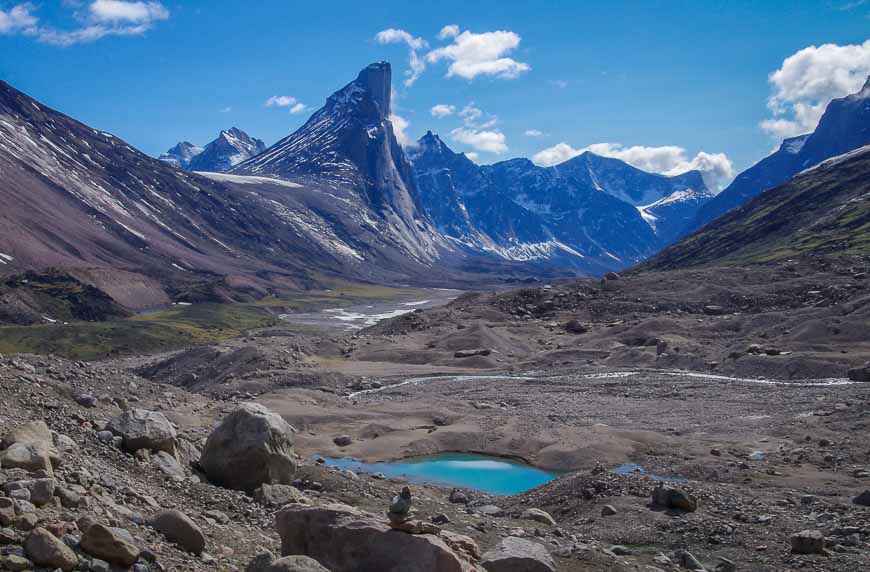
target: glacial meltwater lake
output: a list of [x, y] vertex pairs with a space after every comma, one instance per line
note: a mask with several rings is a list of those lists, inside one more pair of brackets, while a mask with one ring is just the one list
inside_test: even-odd
[[394, 462], [365, 463], [355, 459], [324, 457], [327, 465], [345, 470], [369, 473], [381, 473], [388, 477], [400, 477], [412, 482], [431, 484], [448, 487], [457, 487], [473, 489], [492, 494], [507, 495], [520, 493], [559, 477], [560, 473], [546, 471], [518, 462], [499, 457], [473, 454], [446, 453], [425, 457], [415, 458]]

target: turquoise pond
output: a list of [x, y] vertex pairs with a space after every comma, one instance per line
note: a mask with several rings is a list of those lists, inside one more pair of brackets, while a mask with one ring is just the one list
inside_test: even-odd
[[354, 459], [323, 457], [327, 465], [345, 470], [351, 470], [355, 472], [382, 473], [388, 477], [401, 477], [413, 482], [433, 484], [442, 486], [474, 489], [491, 494], [507, 495], [520, 493], [559, 477], [561, 473], [549, 472], [521, 463], [498, 457], [458, 453], [456, 454], [442, 454], [393, 462], [365, 463]]

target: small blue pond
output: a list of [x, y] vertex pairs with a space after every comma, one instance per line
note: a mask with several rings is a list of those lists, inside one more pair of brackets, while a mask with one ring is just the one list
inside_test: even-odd
[[560, 473], [544, 471], [528, 465], [498, 457], [472, 454], [460, 454], [456, 453], [409, 459], [397, 462], [365, 463], [354, 459], [323, 457], [327, 465], [345, 470], [351, 470], [355, 472], [382, 473], [388, 477], [401, 477], [414, 482], [473, 489], [492, 494], [506, 495], [520, 493], [559, 477]]

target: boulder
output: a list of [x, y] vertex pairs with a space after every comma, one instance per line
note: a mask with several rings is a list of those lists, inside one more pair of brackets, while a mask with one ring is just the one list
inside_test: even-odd
[[703, 309], [704, 313], [708, 315], [723, 315], [727, 312], [724, 307], [716, 305], [706, 305]]
[[347, 435], [340, 435], [333, 439], [334, 444], [340, 447], [346, 447], [352, 444], [352, 438]]
[[260, 551], [251, 559], [246, 567], [244, 572], [267, 572], [272, 563], [276, 560], [274, 554], [267, 550]]
[[78, 558], [74, 551], [44, 528], [36, 527], [28, 536], [24, 546], [25, 552], [28, 558], [39, 566], [51, 569], [59, 569], [65, 572], [70, 572], [78, 566]]
[[308, 498], [303, 495], [301, 491], [295, 487], [290, 485], [276, 485], [264, 484], [253, 492], [253, 497], [256, 503], [266, 506], [280, 507], [292, 503], [308, 504], [310, 502]]
[[853, 503], [857, 505], [870, 507], [870, 488], [853, 499]]
[[149, 521], [149, 525], [162, 534], [166, 539], [193, 554], [198, 555], [202, 553], [206, 545], [206, 539], [205, 535], [199, 526], [185, 514], [177, 510], [166, 510], [157, 514]]
[[15, 503], [12, 498], [4, 497], [0, 497], [0, 526], [8, 526], [12, 524], [16, 514], [15, 509]]
[[824, 534], [818, 530], [805, 530], [795, 534], [790, 537], [791, 548], [791, 552], [795, 554], [825, 554], [825, 541]]
[[584, 334], [588, 332], [588, 327], [584, 324], [578, 320], [572, 319], [565, 324], [565, 328], [566, 332], [574, 334]]
[[601, 516], [612, 516], [617, 514], [617, 510], [611, 505], [604, 505], [602, 508], [601, 512]]
[[555, 526], [556, 523], [552, 516], [547, 512], [537, 508], [529, 508], [522, 512], [521, 518], [535, 521], [546, 525]]
[[306, 556], [297, 556], [287, 556], [273, 561], [265, 570], [265, 572], [331, 572], [315, 560]]
[[698, 504], [696, 499], [688, 493], [680, 489], [674, 488], [661, 484], [654, 489], [652, 496], [652, 503], [660, 507], [680, 510], [686, 512], [694, 512], [697, 508]]
[[180, 482], [185, 480], [186, 474], [184, 469], [175, 456], [165, 451], [158, 451], [156, 455], [153, 456], [153, 461], [161, 472], [162, 472], [173, 480]]
[[142, 449], [153, 451], [163, 451], [175, 455], [176, 431], [170, 423], [162, 413], [140, 409], [131, 409], [110, 420], [105, 428], [113, 434], [122, 438], [122, 444], [125, 450], [132, 452]]
[[489, 572], [555, 572], [555, 565], [547, 549], [539, 543], [518, 537], [506, 537], [494, 548], [483, 554], [481, 565]]
[[116, 530], [100, 524], [92, 524], [81, 537], [80, 546], [83, 551], [90, 555], [121, 567], [128, 568], [134, 564], [139, 558], [140, 550]]
[[208, 478], [214, 483], [235, 489], [251, 492], [263, 484], [291, 484], [296, 470], [296, 463], [293, 457], [293, 435], [295, 430], [278, 415], [259, 404], [243, 404], [222, 421], [208, 438], [202, 452], [200, 463]]
[[52, 434], [45, 422], [40, 420], [22, 424], [10, 431], [3, 440], [7, 448], [0, 453], [0, 465], [4, 468], [19, 468], [33, 472], [41, 470], [46, 471], [49, 476], [53, 476], [53, 468], [59, 465], [61, 460], [58, 452], [54, 445]]
[[[284, 555], [303, 555], [313, 558], [333, 572], [480, 572], [473, 555], [462, 550], [462, 543], [456, 538], [462, 535], [411, 534], [389, 528], [383, 519], [349, 506], [340, 504], [329, 504], [317, 507], [296, 505], [284, 508], [277, 516], [276, 522]], [[465, 542], [474, 543], [469, 539], [465, 538]]]

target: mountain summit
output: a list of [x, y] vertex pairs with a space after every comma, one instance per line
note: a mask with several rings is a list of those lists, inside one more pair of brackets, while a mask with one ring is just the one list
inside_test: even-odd
[[330, 96], [323, 107], [312, 115], [300, 129], [230, 171], [234, 175], [263, 176], [351, 191], [386, 225], [382, 230], [390, 236], [411, 256], [419, 260], [431, 260], [438, 256], [438, 246], [447, 246], [419, 204], [410, 164], [396, 139], [390, 119], [391, 66], [386, 62], [377, 62], [364, 68], [356, 79]]
[[187, 168], [195, 171], [218, 172], [224, 172], [244, 161], [260, 153], [266, 149], [265, 143], [261, 140], [252, 137], [235, 126], [228, 130], [223, 130], [215, 140], [206, 145], [202, 152], [191, 158]]

